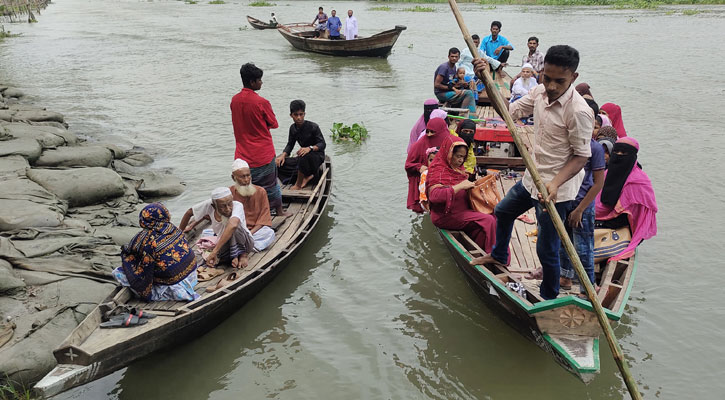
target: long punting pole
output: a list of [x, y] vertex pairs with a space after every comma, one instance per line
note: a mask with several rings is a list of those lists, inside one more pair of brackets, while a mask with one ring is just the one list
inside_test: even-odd
[[[567, 233], [564, 225], [553, 203], [547, 200], [545, 205], [577, 274], [580, 281], [584, 284], [588, 298], [592, 304], [598, 320], [605, 334], [610, 348], [632, 398], [637, 400], [641, 399], [641, 395], [634, 380], [603, 309], [596, 296], [595, 291], [583, 267], [576, 251]], [[502, 96], [495, 88], [494, 82], [488, 70], [484, 70], [478, 75], [484, 82], [488, 96], [497, 112], [505, 121], [509, 131], [538, 190], [546, 200], [548, 192], [528, 151], [518, 134], [517, 129]], [[447, 0], [453, 12], [467, 45], [474, 58], [478, 58], [478, 51], [464, 22], [455, 0]]]

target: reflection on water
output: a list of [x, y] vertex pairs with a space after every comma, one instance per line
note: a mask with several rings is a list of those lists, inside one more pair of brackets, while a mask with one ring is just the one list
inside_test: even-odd
[[[389, 59], [341, 59], [296, 51], [275, 31], [238, 30], [252, 9], [241, 3], [191, 5], [175, 1], [140, 2], [127, 0], [108, 2], [65, 0], [49, 6], [37, 24], [11, 26], [23, 36], [0, 43], [0, 82], [19, 86], [42, 105], [64, 113], [73, 131], [91, 139], [143, 146], [156, 154], [155, 168], [173, 168], [187, 184], [187, 192], [166, 202], [175, 219], [217, 185], [228, 184], [234, 145], [229, 113], [229, 99], [240, 90], [239, 65], [252, 60], [265, 70], [262, 95], [271, 102], [281, 126], [272, 133], [278, 150], [287, 142], [289, 100], [300, 98], [307, 102], [307, 119], [318, 123], [326, 136], [333, 122], [364, 122], [371, 136], [363, 146], [329, 143], [327, 153], [333, 156], [333, 206], [291, 265], [254, 299], [217, 328], [189, 344], [151, 357], [60, 398], [238, 398], [240, 393], [250, 398], [480, 398], [605, 399], [622, 397], [623, 385], [606, 344], [600, 343], [601, 375], [586, 387], [560, 367], [549, 356], [489, 311], [470, 289], [429, 221], [405, 211], [406, 185], [403, 163], [410, 127], [420, 115], [422, 101], [429, 97], [433, 71], [445, 58], [449, 47], [464, 45], [444, 3], [433, 13], [400, 12], [407, 6], [394, 4], [391, 12], [370, 12], [371, 3], [335, 3], [338, 9], [354, 8], [364, 36], [400, 24], [407, 25]], [[514, 44], [513, 63], [519, 62], [528, 36], [539, 36], [544, 51], [551, 44], [569, 43], [581, 51], [580, 80], [589, 83], [599, 104], [612, 101], [622, 106], [627, 131], [641, 143], [640, 159], [653, 181], [659, 205], [659, 235], [640, 247], [638, 271], [631, 301], [615, 331], [647, 398], [714, 398], [725, 386], [713, 373], [725, 355], [717, 333], [725, 322], [725, 309], [701, 305], [719, 303], [718, 279], [700, 279], [691, 271], [717, 278], [722, 263], [715, 259], [722, 231], [722, 187], [715, 172], [725, 168], [721, 155], [725, 150], [720, 115], [725, 78], [717, 72], [724, 61], [723, 6], [705, 7], [709, 12], [686, 17], [678, 7], [653, 10], [613, 10], [606, 8], [552, 8], [466, 4], [461, 7], [471, 32], [485, 35], [493, 18], [503, 21], [503, 34]], [[317, 12], [318, 3], [298, 1], [273, 8], [282, 21]], [[688, 61], [671, 64], [672, 49], [686, 49]]]

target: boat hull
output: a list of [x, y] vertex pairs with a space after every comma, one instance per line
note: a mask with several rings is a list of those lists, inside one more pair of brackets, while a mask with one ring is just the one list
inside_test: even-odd
[[375, 57], [386, 58], [391, 52], [393, 47], [402, 31], [407, 28], [404, 26], [398, 26], [394, 29], [377, 34], [370, 37], [351, 40], [334, 40], [313, 38], [314, 31], [309, 30], [303, 31], [297, 31], [289, 28], [293, 25], [282, 25], [277, 29], [280, 33], [294, 48], [305, 51], [321, 54], [343, 57]]
[[270, 29], [276, 29], [278, 25], [279, 24], [273, 23], [266, 23], [250, 16], [247, 16], [248, 23], [254, 28], [259, 30]]

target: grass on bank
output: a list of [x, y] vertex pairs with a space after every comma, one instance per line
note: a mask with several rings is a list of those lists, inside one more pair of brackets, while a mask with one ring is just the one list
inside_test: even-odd
[[379, 6], [375, 7], [372, 7], [368, 10], [373, 11], [391, 11], [392, 9], [391, 7], [387, 6]]
[[249, 6], [256, 7], [265, 7], [276, 6], [276, 4], [274, 3], [267, 2], [266, 0], [262, 0], [260, 1], [255, 1], [249, 4]]
[[12, 381], [8, 379], [6, 374], [6, 379], [0, 379], [0, 400], [31, 400], [36, 398], [33, 394], [31, 390], [25, 387], [25, 385]]
[[431, 7], [415, 6], [416, 7], [409, 8], [405, 8], [401, 11], [412, 12], [435, 12], [435, 8]]
[[[551, 6], [611, 6], [615, 8], [655, 8], [661, 5], [712, 5], [725, 4], [725, 0], [458, 0], [459, 3], [477, 3], [487, 5], [493, 4], [504, 5], [528, 5]], [[377, 2], [386, 3], [417, 3], [421, 4], [430, 3], [447, 3], [447, 0], [376, 0]]]
[[213, 1], [209, 1], [208, 4], [225, 4], [225, 1], [221, 0], [211, 0]]

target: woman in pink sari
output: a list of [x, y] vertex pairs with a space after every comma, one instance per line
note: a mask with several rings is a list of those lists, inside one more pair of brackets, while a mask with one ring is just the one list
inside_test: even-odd
[[424, 102], [424, 111], [423, 113], [416, 122], [410, 132], [409, 145], [408, 143], [407, 152], [409, 153], [412, 146], [418, 139], [421, 132], [424, 131], [430, 118], [431, 113], [438, 108], [438, 99], [429, 99]]
[[495, 216], [475, 211], [471, 208], [468, 196], [468, 190], [474, 187], [474, 183], [468, 180], [468, 174], [463, 165], [468, 153], [468, 147], [463, 139], [451, 136], [444, 141], [427, 174], [427, 185], [428, 198], [432, 222], [437, 228], [456, 230], [462, 230], [487, 253], [490, 253], [495, 242], [496, 221]]
[[441, 143], [450, 135], [447, 124], [444, 119], [438, 118], [431, 118], [427, 125], [426, 134], [418, 140], [411, 148], [406, 159], [405, 168], [408, 177], [409, 183], [407, 203], [407, 208], [418, 213], [423, 213], [424, 211], [419, 202], [419, 191], [420, 175], [427, 167], [427, 156], [426, 151], [432, 147], [440, 147]]
[[650, 179], [637, 162], [637, 154], [640, 146], [634, 138], [625, 137], [617, 140], [613, 147], [605, 177], [604, 187], [596, 199], [595, 211], [598, 224], [611, 228], [616, 228], [628, 224], [631, 230], [632, 238], [629, 246], [610, 260], [624, 259], [632, 256], [640, 242], [656, 235], [657, 231], [656, 216], [657, 206], [653, 189]]

